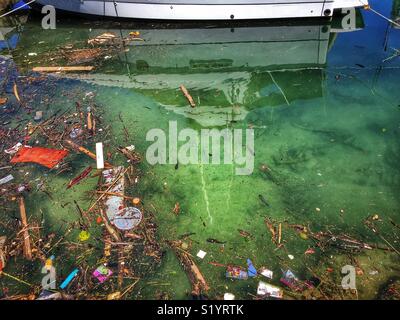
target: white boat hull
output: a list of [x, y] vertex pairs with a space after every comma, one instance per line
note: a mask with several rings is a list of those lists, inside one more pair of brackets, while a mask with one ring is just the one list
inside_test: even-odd
[[[333, 11], [332, 3], [327, 4], [313, 2], [315, 3], [305, 3], [300, 6], [295, 3], [272, 4], [246, 5], [175, 5], [153, 4], [135, 4], [121, 3], [117, 5], [117, 9], [119, 17], [150, 19], [183, 20], [234, 20], [257, 19], [289, 18], [308, 17], [320, 17], [324, 16], [324, 10], [330, 9], [329, 13], [325, 16], [331, 16]], [[106, 7], [106, 16], [115, 16], [115, 7], [113, 3], [108, 3]]]
[[333, 10], [339, 7], [336, 1], [340, 1], [340, 6], [344, 4], [349, 7], [362, 5], [359, 0], [249, 0], [245, 1], [241, 0], [205, 0], [201, 1], [197, 0], [156, 0], [140, 1], [132, 0], [114, 1], [108, 0], [104, 1], [98, 0], [38, 0], [37, 2], [42, 5], [53, 5], [58, 9], [72, 12], [102, 16], [125, 18], [145, 19], [168, 20], [236, 20], [259, 19], [288, 18], [325, 17], [329, 17], [333, 15]]

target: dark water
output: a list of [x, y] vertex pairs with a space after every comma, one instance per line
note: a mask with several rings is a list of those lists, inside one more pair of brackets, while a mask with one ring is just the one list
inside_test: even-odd
[[[398, 248], [398, 232], [388, 223], [389, 219], [399, 222], [400, 156], [400, 98], [399, 94], [400, 66], [400, 30], [372, 12], [363, 10], [350, 21], [339, 14], [332, 22], [306, 21], [285, 21], [237, 25], [157, 25], [74, 20], [62, 17], [54, 31], [41, 30], [39, 19], [34, 18], [8, 34], [10, 49], [2, 53], [12, 55], [21, 72], [26, 72], [33, 67], [68, 63], [68, 59], [58, 54], [61, 49], [72, 44], [75, 48], [85, 47], [87, 40], [105, 32], [111, 32], [126, 37], [131, 31], [139, 31], [143, 41], [131, 42], [123, 53], [110, 52], [96, 61], [96, 70], [88, 74], [59, 76], [45, 111], [69, 108], [75, 102], [64, 94], [94, 92], [97, 103], [103, 107], [105, 122], [113, 126], [114, 144], [134, 145], [143, 155], [150, 144], [145, 140], [148, 129], [159, 128], [168, 131], [169, 121], [177, 121], [178, 129], [191, 128], [198, 131], [204, 128], [254, 129], [254, 171], [248, 176], [235, 175], [235, 165], [172, 164], [151, 166], [143, 163], [144, 178], [133, 193], [157, 208], [156, 218], [159, 228], [159, 239], [177, 239], [180, 235], [193, 232], [190, 252], [195, 256], [200, 249], [208, 253], [204, 259], [195, 259], [211, 287], [210, 297], [219, 297], [226, 292], [232, 292], [239, 298], [252, 298], [256, 293], [258, 280], [234, 281], [225, 279], [224, 268], [212, 266], [209, 262], [246, 266], [246, 258], [250, 258], [258, 269], [264, 265], [275, 272], [274, 280], [260, 279], [278, 285], [282, 268], [289, 267], [304, 279], [309, 276], [306, 265], [324, 274], [329, 266], [338, 276], [343, 265], [356, 263], [364, 272], [357, 277], [359, 298], [376, 298], [379, 289], [389, 278], [399, 276], [398, 255], [375, 250], [348, 255], [333, 250], [323, 254], [317, 249], [314, 255], [304, 255], [305, 250], [314, 244], [311, 240], [304, 240], [288, 229], [283, 230], [285, 249], [276, 250], [263, 220], [267, 216], [277, 221], [309, 225], [315, 231], [328, 229], [346, 233], [370, 243], [381, 244], [382, 240], [364, 226], [363, 219], [376, 214], [382, 221], [382, 234]], [[29, 210], [33, 214], [45, 213], [49, 230], [56, 230], [65, 220], [72, 221], [78, 217], [71, 207], [60, 205], [78, 198], [84, 203], [83, 192], [95, 188], [95, 178], [65, 193], [65, 184], [74, 174], [55, 176], [48, 175], [47, 182], [52, 188], [55, 199], [37, 198], [32, 193]], [[157, 291], [176, 299], [186, 298], [191, 286], [173, 253], [167, 250], [161, 265], [156, 271], [143, 277], [139, 289], [133, 292], [131, 298], [154, 298]], [[370, 1], [373, 8], [387, 17], [398, 20], [400, 2], [385, 1]], [[179, 90], [181, 83], [187, 87], [197, 104], [193, 110]], [[125, 141], [120, 116], [127, 125], [132, 141]], [[182, 209], [178, 217], [171, 212], [177, 201]], [[224, 246], [207, 242], [208, 237], [225, 242]], [[246, 230], [252, 237], [242, 237], [237, 229]], [[40, 107], [39, 99], [31, 101], [33, 108]], [[44, 174], [33, 166], [29, 169], [37, 175]], [[265, 174], [265, 165], [273, 171], [273, 176]], [[61, 260], [57, 262], [61, 269], [66, 267]], [[267, 203], [260, 201], [260, 194]]]

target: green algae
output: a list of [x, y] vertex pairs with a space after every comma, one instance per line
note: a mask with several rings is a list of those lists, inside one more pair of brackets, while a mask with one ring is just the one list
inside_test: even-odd
[[[135, 189], [129, 191], [130, 195], [139, 197], [155, 210], [159, 241], [173, 240], [184, 234], [192, 233], [190, 251], [194, 256], [200, 249], [208, 253], [203, 260], [195, 260], [210, 285], [209, 297], [220, 297], [225, 292], [233, 292], [237, 298], [248, 299], [255, 294], [258, 280], [234, 281], [225, 278], [225, 269], [208, 263], [212, 262], [245, 266], [249, 257], [257, 268], [265, 265], [276, 274], [272, 283], [278, 285], [281, 268], [289, 267], [301, 277], [310, 277], [306, 264], [323, 275], [328, 267], [335, 268], [336, 282], [340, 284], [340, 269], [343, 264], [354, 263], [353, 258], [333, 250], [307, 256], [303, 254], [314, 242], [283, 228], [284, 249], [276, 250], [263, 220], [268, 216], [277, 221], [311, 225], [313, 230], [335, 229], [372, 243], [380, 243], [379, 239], [364, 226], [363, 220], [372, 214], [398, 222], [399, 202], [399, 146], [398, 142], [400, 111], [396, 106], [399, 102], [394, 89], [399, 77], [398, 66], [384, 69], [371, 90], [370, 80], [374, 73], [373, 67], [355, 71], [346, 61], [347, 50], [331, 53], [327, 64], [305, 64], [279, 65], [275, 63], [257, 66], [234, 65], [228, 53], [231, 48], [243, 61], [250, 60], [248, 48], [225, 44], [215, 60], [207, 61], [198, 59], [216, 47], [193, 45], [189, 52], [184, 46], [161, 45], [130, 47], [134, 62], [124, 63], [125, 54], [112, 59], [87, 78], [57, 83], [61, 91], [95, 92], [97, 102], [104, 113], [104, 123], [112, 126], [112, 142], [116, 145], [133, 145], [144, 155], [147, 149], [146, 132], [154, 127], [167, 130], [169, 121], [177, 121], [179, 127], [199, 130], [204, 127], [255, 128], [255, 171], [249, 176], [235, 176], [233, 165], [149, 165], [145, 162], [140, 165], [143, 176]], [[37, 192], [26, 199], [30, 215], [44, 216], [46, 231], [62, 234], [66, 224], [80, 218], [73, 204], [74, 199], [85, 209], [89, 204], [86, 193], [96, 188], [97, 179], [89, 179], [70, 190], [65, 190], [65, 184], [91, 162], [81, 156], [74, 161], [74, 172], [57, 176], [47, 174], [46, 185], [54, 199]], [[141, 280], [129, 298], [156, 299], [161, 295], [172, 299], [186, 299], [190, 291], [190, 284], [174, 254], [166, 247], [160, 267], [150, 273], [140, 272]], [[390, 277], [398, 275], [398, 255], [374, 251], [355, 255], [365, 274], [359, 276], [358, 294], [360, 298], [376, 298], [381, 285]], [[16, 63], [27, 68], [26, 54], [31, 51], [31, 45], [41, 40], [46, 41], [39, 54], [69, 42], [83, 43], [90, 35], [89, 30], [66, 25], [51, 37], [44, 33], [33, 33], [32, 39], [24, 38], [15, 54]], [[56, 262], [63, 276], [76, 264], [94, 265], [103, 245], [98, 239], [101, 231], [94, 226], [89, 243], [96, 248], [86, 259], [68, 255], [58, 247]], [[177, 87], [180, 82], [187, 83], [191, 93], [200, 104], [195, 111], [185, 110], [187, 103]], [[73, 101], [66, 101], [62, 96], [53, 96], [51, 108], [65, 110], [73, 106]], [[395, 243], [399, 237], [387, 223], [381, 230]], [[277, 52], [265, 50], [263, 59], [275, 61]], [[34, 266], [28, 273], [32, 275], [31, 281], [38, 281], [39, 266]], [[34, 166], [26, 166], [39, 177], [47, 172]], [[127, 126], [131, 140], [126, 141], [120, 115]], [[136, 60], [135, 54], [158, 63], [154, 65]], [[179, 215], [173, 214], [172, 210], [178, 201], [181, 208]], [[226, 243], [222, 245], [208, 242], [207, 238], [215, 238]], [[182, 59], [189, 62], [187, 66], [172, 67]], [[269, 207], [258, 201], [261, 193], [268, 201]], [[252, 237], [242, 237], [237, 229], [248, 231]], [[378, 277], [367, 274], [375, 268], [380, 270]], [[77, 241], [78, 230], [70, 234], [70, 240]], [[272, 169], [267, 172], [259, 169], [264, 163]], [[295, 57], [298, 43], [293, 42], [291, 46]], [[238, 117], [232, 116], [235, 105], [239, 108]], [[37, 26], [33, 23], [25, 28], [36, 30]], [[338, 46], [346, 46], [338, 35]], [[113, 160], [122, 164], [124, 160], [117, 157]], [[292, 253], [294, 260], [287, 258]]]

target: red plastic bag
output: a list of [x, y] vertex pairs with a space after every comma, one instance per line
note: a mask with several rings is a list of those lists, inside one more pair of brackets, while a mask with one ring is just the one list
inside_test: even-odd
[[10, 163], [20, 163], [31, 162], [35, 163], [40, 164], [50, 169], [57, 165], [63, 158], [67, 156], [68, 152], [67, 150], [61, 150], [39, 147], [27, 147], [25, 146], [19, 149], [19, 150], [12, 159]]

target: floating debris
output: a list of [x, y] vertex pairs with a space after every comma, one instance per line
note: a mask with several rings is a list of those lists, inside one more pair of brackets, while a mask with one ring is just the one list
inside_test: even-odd
[[206, 293], [210, 289], [205, 279], [200, 270], [193, 260], [190, 256], [190, 254], [183, 250], [178, 250], [180, 242], [177, 242], [169, 242], [171, 247], [180, 261], [188, 276], [188, 277], [192, 284], [192, 295], [199, 297], [202, 293]]
[[206, 241], [210, 243], [223, 244], [227, 243], [225, 242], [227, 241], [222, 241], [212, 238], [207, 238], [207, 239]]
[[201, 259], [205, 259], [203, 258], [205, 257], [207, 253], [205, 251], [201, 250], [199, 250], [199, 252], [195, 255]]
[[34, 118], [34, 121], [41, 121], [43, 117], [43, 111], [36, 111]]
[[231, 293], [225, 293], [224, 296], [224, 300], [235, 300], [235, 295]]
[[61, 66], [57, 67], [34, 67], [32, 70], [32, 71], [37, 72], [54, 73], [61, 72], [76, 72], [81, 71], [86, 72], [91, 71], [95, 68], [92, 66]]
[[141, 222], [143, 218], [143, 216], [140, 210], [134, 207], [126, 207], [120, 210], [119, 210], [118, 214], [115, 215], [113, 220], [112, 221], [115, 226], [120, 230], [130, 230], [138, 226]]
[[271, 279], [273, 278], [273, 271], [272, 271], [268, 269], [263, 267], [263, 268], [260, 269], [259, 273], [265, 277]]
[[92, 168], [93, 167], [89, 166], [81, 173], [76, 177], [69, 182], [67, 186], [67, 190], [68, 189], [75, 185], [79, 183], [89, 175], [92, 170]]
[[245, 238], [253, 238], [253, 236], [248, 232], [244, 230], [240, 229], [238, 229], [240, 236], [241, 236]]
[[193, 109], [196, 105], [196, 104], [193, 99], [191, 95], [189, 93], [185, 86], [181, 85], [180, 88], [184, 95], [186, 97], [190, 104]]
[[283, 297], [283, 290], [278, 287], [268, 284], [264, 282], [260, 281], [257, 288], [257, 295], [265, 297], [270, 297], [280, 299], [284, 298]]
[[248, 273], [240, 267], [230, 266], [229, 265], [226, 271], [226, 277], [229, 278], [241, 280], [245, 280], [248, 279]]
[[101, 283], [103, 283], [114, 273], [110, 269], [103, 265], [101, 265], [93, 272], [93, 276]]
[[50, 169], [53, 168], [68, 155], [68, 150], [62, 150], [52, 149], [40, 147], [34, 147], [22, 146], [11, 160], [11, 163], [15, 164], [16, 163], [23, 163], [30, 162], [39, 164], [44, 166]]
[[13, 175], [9, 174], [11, 175], [8, 175], [0, 179], [0, 185], [6, 184], [7, 183], [13, 180], [14, 179]]

